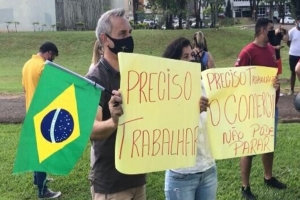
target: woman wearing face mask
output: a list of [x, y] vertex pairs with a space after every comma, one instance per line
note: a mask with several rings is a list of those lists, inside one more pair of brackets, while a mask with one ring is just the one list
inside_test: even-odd
[[[196, 165], [193, 167], [184, 168], [167, 170], [165, 176], [165, 195], [167, 200], [181, 200], [185, 199], [190, 200], [212, 200], [216, 199], [217, 185], [217, 171], [215, 162], [210, 153], [210, 149], [208, 145], [208, 139], [206, 133], [206, 125], [205, 127], [206, 119], [206, 110], [208, 106], [208, 100], [205, 96], [204, 86], [202, 88], [202, 96], [200, 100], [200, 114], [201, 122], [199, 126], [198, 145], [197, 150]], [[178, 38], [170, 44], [168, 46], [163, 54], [163, 57], [168, 58], [180, 60], [190, 61], [194, 61], [193, 54], [190, 41], [184, 38]]]
[[[268, 37], [269, 39], [270, 44], [272, 45], [275, 50], [275, 52], [278, 68], [278, 75], [281, 75], [282, 73], [282, 63], [280, 54], [280, 50], [285, 46], [280, 45], [282, 40], [286, 41], [287, 37], [287, 30], [282, 27], [282, 25], [281, 25], [275, 30], [269, 31]], [[282, 92], [281, 94], [280, 92], [280, 96], [283, 96]]]
[[193, 39], [193, 49], [195, 60], [201, 64], [201, 71], [203, 71], [206, 69], [210, 68], [214, 68], [214, 61], [212, 56], [210, 52], [208, 51], [206, 39], [205, 38], [203, 32], [199, 31], [195, 33]]
[[276, 58], [278, 65], [278, 75], [282, 74], [282, 64], [281, 60], [280, 51], [284, 46], [281, 45], [281, 41], [286, 39], [287, 30], [285, 29], [280, 25], [278, 29], [270, 31], [270, 34], [268, 34], [270, 43], [273, 47], [275, 50]]

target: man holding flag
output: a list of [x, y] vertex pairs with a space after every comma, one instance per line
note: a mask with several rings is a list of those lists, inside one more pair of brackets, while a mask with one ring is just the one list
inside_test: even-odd
[[[45, 62], [46, 60], [53, 61], [58, 54], [58, 50], [55, 44], [50, 42], [46, 42], [40, 46], [39, 53], [36, 55], [32, 55], [32, 58], [26, 62], [23, 68], [22, 73], [22, 84], [24, 89], [26, 102], [26, 111], [28, 111], [30, 104], [34, 94], [36, 88], [42, 72], [44, 68]], [[47, 187], [46, 183], [52, 180], [46, 178], [47, 176], [46, 172], [34, 171], [34, 183], [38, 188], [38, 194], [39, 198], [56, 198], [62, 195], [60, 191], [56, 192], [52, 191]]]
[[120, 173], [116, 168], [115, 163], [115, 143], [119, 117], [123, 114], [122, 105], [122, 99], [119, 92], [117, 91], [120, 87], [120, 76], [118, 58], [117, 53], [124, 52], [132, 53], [134, 46], [133, 40], [131, 34], [132, 29], [128, 21], [125, 17], [125, 13], [124, 9], [114, 9], [108, 11], [102, 15], [98, 22], [96, 30], [96, 36], [103, 48], [104, 54], [99, 63], [86, 77], [112, 92], [112, 95], [104, 92], [101, 96], [99, 106], [91, 135], [92, 145], [93, 145], [95, 162], [93, 164], [90, 176], [92, 186], [91, 188], [93, 200], [111, 199], [114, 200], [128, 199], [137, 200], [146, 200], [145, 190], [146, 178], [145, 174], [135, 175], [128, 175]]

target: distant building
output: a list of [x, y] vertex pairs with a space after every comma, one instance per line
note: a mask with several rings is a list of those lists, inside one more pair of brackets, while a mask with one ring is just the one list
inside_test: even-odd
[[[111, 0], [111, 8], [122, 8], [124, 9], [126, 14], [125, 14], [128, 19], [132, 20], [134, 15], [133, 10], [133, 4], [134, 0]], [[139, 8], [144, 7], [145, 4], [146, 6], [147, 1], [145, 0], [138, 0], [139, 4]], [[145, 8], [144, 9], [145, 13], [149, 12], [150, 11]]]
[[41, 30], [52, 30], [52, 25], [56, 25], [55, 4], [55, 0], [0, 0], [0, 31], [7, 31], [7, 27], [11, 31], [15, 31], [15, 23], [18, 31], [34, 31], [34, 28], [36, 31]]
[[[233, 17], [252, 17], [253, 15], [253, 13], [251, 13], [250, 6], [250, 0], [231, 0], [233, 13]], [[268, 2], [260, 1], [259, 5], [257, 5], [256, 9], [254, 9], [257, 14], [258, 17], [267, 17], [274, 16], [278, 17], [278, 13], [279, 9], [277, 6], [274, 6], [274, 13], [272, 14], [268, 13], [270, 12], [270, 7]], [[290, 11], [290, 9], [288, 5], [285, 5], [285, 13], [289, 13]]]
[[[55, 0], [56, 16], [57, 26], [58, 30], [94, 30], [97, 24], [99, 18], [105, 11], [110, 9], [110, 0], [100, 0], [102, 1], [96, 0]], [[43, 0], [46, 1], [51, 1], [49, 0]]]

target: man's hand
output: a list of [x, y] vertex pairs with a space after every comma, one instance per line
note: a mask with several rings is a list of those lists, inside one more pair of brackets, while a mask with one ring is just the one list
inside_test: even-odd
[[208, 106], [209, 108], [209, 103], [207, 98], [202, 96], [201, 97], [199, 103], [200, 109], [200, 113], [205, 112], [203, 111], [207, 111]]
[[273, 45], [274, 49], [279, 50], [281, 49], [281, 46], [279, 45], [275, 46], [274, 47]]
[[108, 104], [109, 104], [109, 108], [113, 122], [117, 125], [119, 120], [119, 117], [123, 115], [122, 103], [122, 99], [121, 95], [119, 91], [113, 90], [112, 93], [113, 95], [110, 100]]
[[280, 85], [279, 77], [278, 76], [275, 76], [274, 80], [273, 78], [273, 86], [277, 91], [279, 89]]

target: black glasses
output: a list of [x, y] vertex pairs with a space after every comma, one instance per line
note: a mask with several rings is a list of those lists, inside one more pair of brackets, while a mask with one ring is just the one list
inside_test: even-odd
[[192, 51], [191, 56], [195, 58], [200, 57], [200, 53], [201, 54], [203, 50], [202, 49], [198, 52]]

